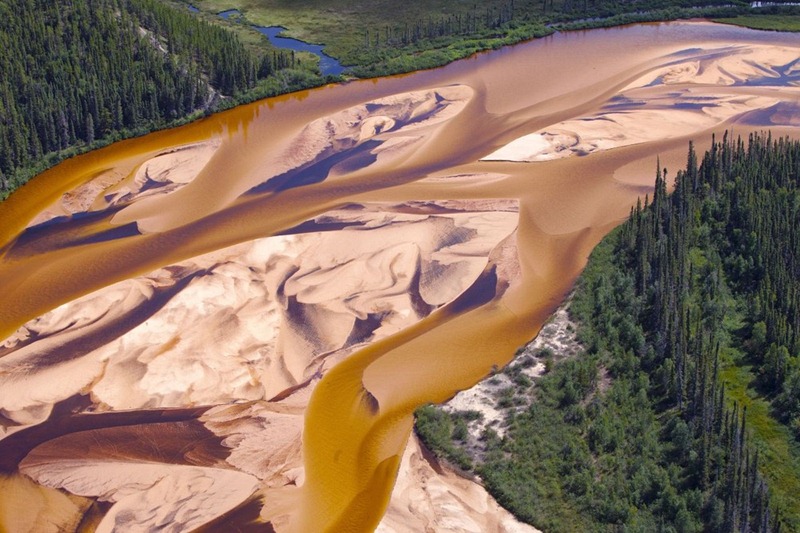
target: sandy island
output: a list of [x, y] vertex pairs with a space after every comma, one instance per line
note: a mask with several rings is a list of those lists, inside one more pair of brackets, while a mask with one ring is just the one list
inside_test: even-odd
[[[797, 126], [800, 122], [800, 79], [796, 76], [800, 65], [796, 49], [763, 46], [696, 49], [682, 58], [649, 72], [628, 85], [595, 113], [560, 122], [514, 140], [485, 157], [482, 161], [514, 161], [539, 162], [574, 156], [584, 156], [595, 152], [659, 140], [685, 137], [705, 131], [737, 118], [744, 120], [758, 112], [763, 112], [761, 126]], [[773, 89], [758, 90], [759, 87], [769, 87], [771, 80], [775, 86], [785, 85], [778, 94]]]

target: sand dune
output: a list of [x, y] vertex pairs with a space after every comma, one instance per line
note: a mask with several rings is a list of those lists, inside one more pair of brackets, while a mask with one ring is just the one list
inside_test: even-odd
[[411, 433], [415, 406], [446, 400], [511, 359], [516, 348], [530, 339], [568, 291], [594, 246], [649, 189], [657, 154], [670, 164], [684, 160], [687, 139], [708, 143], [709, 133], [800, 124], [797, 37], [681, 22], [561, 35], [410, 76], [353, 83], [243, 107], [172, 132], [162, 132], [71, 160], [34, 181], [0, 208], [4, 247], [0, 252], [0, 329], [5, 337], [0, 351], [0, 528], [16, 531], [74, 531], [80, 523], [101, 531], [182, 531], [198, 527], [290, 531], [533, 531], [502, 510], [475, 481], [458, 476], [427, 457]]
[[[594, 114], [569, 119], [516, 139], [483, 158], [482, 161], [545, 161], [572, 156], [583, 156], [599, 151], [659, 140], [677, 138], [702, 132], [736, 118], [772, 108], [790, 98], [792, 113], [772, 114], [766, 126], [794, 125], [794, 116], [800, 113], [800, 92], [785, 86], [800, 84], [800, 79], [795, 72], [799, 62], [796, 49], [764, 46], [748, 47], [742, 46], [693, 50], [685, 56], [651, 72], [631, 83]], [[765, 87], [771, 84], [782, 88], [780, 94], [742, 89], [746, 87]]]
[[4, 342], [0, 370], [0, 403], [3, 416], [23, 426], [46, 420], [53, 405], [76, 394], [90, 394], [97, 409], [129, 409], [220, 404], [230, 400], [266, 400], [307, 379], [315, 370], [316, 357], [357, 343], [382, 338], [408, 326], [465, 290], [484, 268], [489, 250], [516, 226], [516, 210], [491, 212], [491, 203], [483, 202], [478, 212], [465, 201], [445, 213], [434, 215], [401, 213], [405, 206], [350, 206], [348, 210], [328, 212], [319, 219], [328, 224], [347, 223], [356, 225], [336, 232], [302, 234], [252, 241], [193, 259], [104, 289], [58, 308], [28, 324]]
[[797, 76], [800, 60], [797, 55], [796, 49], [788, 47], [755, 45], [751, 46], [707, 47], [700, 56], [693, 50], [686, 59], [680, 59], [669, 65], [651, 72], [632, 83], [625, 90], [636, 87], [652, 86], [656, 84], [673, 85], [688, 84], [722, 86], [745, 85], [796, 85], [798, 81]]
[[[301, 432], [305, 403], [319, 375], [353, 345], [383, 338], [407, 327], [467, 288], [483, 269], [492, 246], [517, 226], [515, 202], [458, 202], [388, 205], [356, 205], [318, 217], [320, 224], [353, 224], [351, 229], [261, 239], [205, 255], [102, 290], [58, 308], [26, 325], [5, 341], [0, 366], [0, 403], [3, 416], [14, 423], [9, 434], [46, 421], [55, 405], [77, 394], [89, 394], [94, 411], [165, 408], [228, 403], [230, 398], [248, 402], [211, 410], [203, 421], [231, 450], [226, 464], [258, 479], [262, 487], [279, 486], [302, 481]], [[73, 450], [96, 438], [82, 433], [49, 441], [28, 455], [20, 471], [46, 486], [114, 503], [98, 530], [113, 530], [113, 525], [145, 531], [170, 524], [170, 530], [183, 531], [227, 512], [253, 493], [255, 482], [239, 473], [198, 467], [163, 467], [115, 457], [87, 458]], [[98, 338], [97, 347], [80, 345], [65, 358], [59, 350], [76, 339]], [[286, 390], [289, 400], [265, 403]]]
[[540, 530], [520, 522], [493, 500], [480, 485], [447, 470], [437, 463], [430, 453], [423, 450], [416, 437], [412, 437], [403, 456], [392, 502], [380, 524], [375, 531], [379, 533], [397, 533], [415, 531], [428, 531], [462, 533], [536, 533]]
[[[70, 450], [67, 443], [67, 453], [61, 449], [67, 439], [77, 440], [80, 449], [86, 451], [83, 436], [79, 434], [74, 437], [62, 437], [39, 447], [27, 457], [20, 468], [23, 473], [43, 485], [66, 490], [73, 494], [92, 497], [113, 504], [96, 529], [97, 532], [124, 531], [152, 531], [156, 530], [174, 532], [186, 531], [201, 525], [241, 504], [256, 490], [258, 484], [256, 479], [239, 471], [108, 459], [100, 457], [76, 459], [76, 450]], [[91, 452], [93, 456], [98, 455], [96, 447]]]
[[[197, 180], [188, 187], [169, 195], [155, 195], [128, 206], [114, 216], [114, 223], [120, 225], [135, 222], [141, 232], [161, 232], [187, 223], [224, 206], [252, 188], [271, 192], [293, 187], [298, 179], [305, 183], [312, 183], [324, 180], [328, 176], [345, 175], [369, 166], [376, 159], [386, 160], [408, 155], [425, 130], [457, 115], [467, 104], [473, 93], [471, 88], [459, 84], [425, 91], [414, 91], [366, 102], [315, 120], [306, 125], [295, 135], [267, 144], [256, 166], [249, 168], [222, 197], [211, 198], [203, 189], [206, 185], [205, 180]], [[193, 209], [175, 211], [175, 203], [187, 202]]]

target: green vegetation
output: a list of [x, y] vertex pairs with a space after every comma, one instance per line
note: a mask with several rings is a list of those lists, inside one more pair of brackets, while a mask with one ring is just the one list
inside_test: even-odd
[[245, 47], [234, 34], [217, 24], [211, 24], [191, 15], [181, 3], [175, 6], [156, 0], [77, 0], [53, 2], [41, 0], [0, 0], [0, 125], [0, 199], [36, 173], [70, 155], [126, 137], [177, 124], [207, 112], [228, 107], [245, 100], [323, 83], [312, 61], [302, 67], [292, 53], [263, 47], [258, 54], [253, 47]]
[[722, 371], [721, 378], [726, 384], [729, 399], [737, 402], [747, 408], [748, 422], [753, 433], [753, 440], [763, 458], [762, 471], [768, 480], [773, 493], [773, 500], [780, 509], [798, 509], [797, 496], [800, 492], [800, 443], [793, 439], [791, 429], [771, 415], [772, 409], [769, 400], [759, 395], [752, 386], [755, 376], [750, 365], [746, 364], [739, 366], [732, 364]]
[[[658, 174], [653, 200], [633, 209], [629, 220], [598, 245], [578, 285], [571, 307], [586, 354], [556, 365], [531, 388], [514, 391], [536, 399], [527, 408], [507, 410], [507, 430], [503, 440], [487, 429], [483, 438], [487, 444], [473, 467], [497, 499], [519, 517], [549, 531], [757, 531], [800, 530], [800, 311], [800, 142], [755, 135], [746, 140], [715, 142], [700, 164], [691, 146], [686, 169], [678, 173], [674, 194], [667, 196], [665, 178]], [[433, 450], [461, 446], [458, 440], [429, 439], [442, 428], [425, 427], [418, 433]]]
[[627, 3], [610, 0], [490, 0], [480, 3], [457, 0], [434, 0], [426, 2], [393, 2], [389, 0], [307, 0], [289, 3], [279, 0], [197, 0], [194, 4], [209, 14], [237, 8], [248, 22], [264, 26], [283, 26], [287, 35], [309, 42], [325, 44], [327, 52], [353, 68], [352, 73], [360, 77], [384, 75], [438, 66], [481, 50], [486, 50], [549, 34], [560, 29], [579, 29], [614, 26], [628, 23], [703, 17], [715, 18], [764, 13], [781, 14], [797, 13], [797, 8], [786, 6], [751, 9], [749, 3], [739, 0], [733, 3], [723, 0], [635, 0]]
[[714, 19], [715, 22], [737, 25], [754, 29], [792, 32], [796, 32], [800, 31], [800, 15], [762, 15], [758, 16], [752, 15], [742, 15], [731, 18], [722, 18]]
[[456, 443], [462, 443], [466, 440], [467, 424], [470, 419], [476, 415], [480, 416], [480, 413], [474, 412], [459, 413], [459, 415], [452, 415], [431, 406], [427, 406], [419, 409], [416, 413], [416, 429], [426, 435], [426, 441], [434, 449], [454, 465], [465, 471], [469, 471], [473, 466], [472, 460], [468, 453]]

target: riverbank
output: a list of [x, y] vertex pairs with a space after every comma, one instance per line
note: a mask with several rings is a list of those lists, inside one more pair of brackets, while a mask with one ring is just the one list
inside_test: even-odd
[[749, 15], [741, 15], [731, 18], [712, 19], [716, 22], [735, 25], [759, 30], [796, 32], [800, 31], [800, 15], [781, 15], [766, 14], [757, 16]]
[[290, 92], [326, 83], [311, 59], [274, 49], [256, 30], [251, 30], [260, 43], [257, 47], [243, 43], [243, 33], [234, 34], [223, 23], [205, 15], [193, 15], [185, 6], [148, 0], [132, 0], [120, 12], [106, 0], [91, 8], [81, 0], [64, 13], [55, 4], [39, 8], [26, 4], [17, 17], [8, 17], [3, 31], [10, 60], [0, 65], [0, 92], [5, 95], [0, 123], [0, 198], [4, 198], [35, 175], [65, 159], [106, 146], [120, 140], [175, 127], [255, 99]]
[[[557, 31], [571, 31], [636, 23], [696, 18], [707, 18], [733, 23], [741, 23], [745, 15], [751, 17], [749, 25], [761, 29], [783, 29], [787, 24], [774, 13], [796, 13], [797, 7], [768, 6], [756, 8], [740, 6], [677, 7], [618, 13], [595, 6], [597, 16], [589, 16], [585, 13], [553, 11], [530, 17], [532, 6], [518, 3], [512, 8], [500, 3], [483, 17], [467, 13], [454, 13], [451, 18], [434, 21], [433, 15], [416, 13], [385, 20], [371, 10], [343, 24], [319, 23], [324, 17], [313, 9], [299, 13], [270, 8], [269, 13], [257, 9], [243, 10], [243, 25], [217, 17], [217, 11], [231, 10], [231, 3], [209, 0], [193, 3], [174, 1], [168, 4], [234, 32], [243, 43], [258, 56], [275, 52], [262, 40], [263, 35], [252, 25], [285, 26], [287, 35], [308, 42], [325, 42], [327, 51], [349, 68], [348, 76], [325, 76], [317, 72], [311, 55], [297, 65], [285, 66], [263, 80], [250, 90], [215, 99], [206, 106], [182, 117], [128, 128], [119, 128], [95, 139], [76, 143], [62, 150], [43, 154], [32, 162], [0, 177], [0, 200], [38, 174], [64, 160], [108, 145], [119, 140], [136, 137], [155, 131], [176, 127], [217, 112], [265, 98], [319, 87], [332, 82], [341, 82], [352, 76], [363, 78], [386, 76], [439, 67], [483, 51], [491, 50], [550, 35]], [[367, 28], [382, 27], [374, 36]]]

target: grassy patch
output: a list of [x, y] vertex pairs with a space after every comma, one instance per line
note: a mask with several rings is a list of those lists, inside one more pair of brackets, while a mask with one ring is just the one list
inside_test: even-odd
[[[280, 0], [198, 0], [193, 4], [209, 14], [237, 8], [248, 22], [263, 26], [282, 26], [286, 28], [285, 35], [311, 43], [324, 44], [328, 54], [338, 59], [344, 64], [371, 68], [359, 75], [377, 75], [438, 66], [478, 51], [496, 47], [493, 42], [479, 43], [473, 41], [481, 39], [500, 39], [500, 44], [508, 44], [547, 33], [541, 20], [531, 14], [540, 12], [540, 0], [520, 0], [515, 5], [514, 11], [520, 18], [504, 24], [486, 26], [487, 21], [500, 17], [511, 4], [508, 0], [490, 0], [480, 4], [455, 0], [433, 0], [426, 2], [394, 2], [387, 0], [356, 0], [346, 3], [335, 0], [308, 0], [290, 3]], [[415, 28], [425, 31], [448, 20], [453, 25], [434, 38], [418, 38], [413, 43], [399, 42], [402, 34], [409, 35]], [[454, 29], [456, 16], [464, 27], [460, 32]]]
[[736, 401], [740, 407], [747, 407], [747, 422], [752, 442], [762, 458], [760, 470], [768, 480], [770, 489], [787, 522], [790, 531], [800, 531], [800, 522], [797, 518], [800, 514], [800, 446], [794, 438], [789, 428], [770, 415], [770, 404], [755, 391], [754, 382], [756, 377], [752, 365], [741, 363], [741, 356], [737, 353], [728, 351], [720, 378], [726, 383], [726, 392], [730, 402]]
[[[242, 3], [236, 0], [223, 1], [214, 3], [219, 5], [207, 11], [201, 11], [195, 15], [206, 22], [219, 26], [233, 32], [246, 48], [259, 57], [277, 50], [264, 35], [249, 24], [242, 24], [219, 17], [216, 13], [230, 9], [238, 9], [237, 4]], [[187, 4], [195, 6], [202, 2], [190, 2], [175, 0], [165, 0], [166, 3], [177, 9], [183, 10], [188, 9]], [[298, 52], [298, 56], [305, 62], [310, 64], [318, 61], [315, 55], [307, 52]]]
[[735, 17], [714, 19], [714, 22], [736, 25], [753, 29], [779, 31], [796, 32], [800, 32], [800, 15], [742, 15]]

